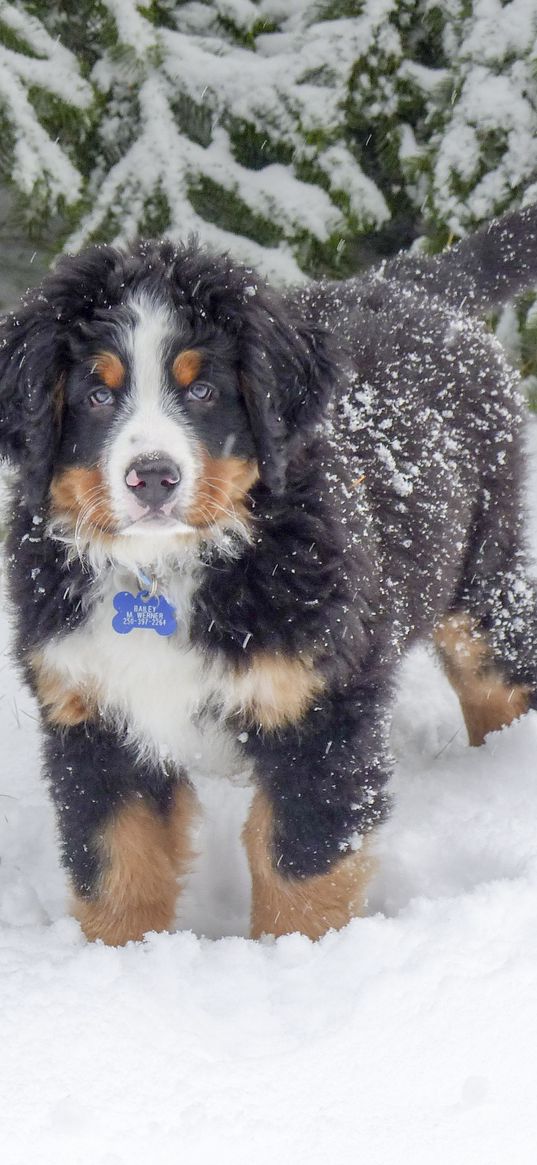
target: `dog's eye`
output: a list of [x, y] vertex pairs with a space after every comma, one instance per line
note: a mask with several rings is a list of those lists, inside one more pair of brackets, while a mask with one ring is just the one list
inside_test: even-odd
[[104, 387], [93, 392], [89, 397], [89, 402], [92, 407], [98, 407], [107, 406], [113, 403], [114, 398], [112, 391]]
[[191, 385], [188, 389], [186, 395], [188, 399], [204, 402], [211, 400], [213, 393], [213, 388], [205, 383], [199, 382]]

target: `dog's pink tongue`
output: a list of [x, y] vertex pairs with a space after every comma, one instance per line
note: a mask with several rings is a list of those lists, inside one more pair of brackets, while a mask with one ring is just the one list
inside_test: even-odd
[[134, 488], [145, 484], [142, 478], [141, 480], [133, 467], [129, 472], [125, 479], [127, 485]]

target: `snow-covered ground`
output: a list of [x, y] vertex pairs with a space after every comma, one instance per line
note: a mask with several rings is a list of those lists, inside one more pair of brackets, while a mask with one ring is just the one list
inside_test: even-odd
[[[248, 878], [237, 835], [248, 797], [243, 790], [206, 784], [207, 818], [198, 840], [202, 856], [187, 888], [177, 932], [118, 950], [86, 943], [76, 923], [67, 916], [64, 879], [57, 860], [51, 809], [38, 776], [38, 740], [33, 703], [16, 681], [7, 653], [7, 622], [1, 619], [0, 714], [3, 764], [0, 779], [0, 1143], [1, 1165], [206, 1165], [330, 1164], [342, 1160], [378, 1165], [534, 1165], [537, 1154], [536, 1058], [537, 1054], [537, 716], [534, 712], [475, 751], [468, 749], [458, 705], [432, 658], [423, 651], [411, 655], [404, 669], [393, 731], [395, 810], [381, 837], [379, 872], [371, 894], [370, 915], [315, 944], [300, 936], [254, 943], [247, 940]], [[532, 541], [537, 553], [537, 430], [532, 432]]]

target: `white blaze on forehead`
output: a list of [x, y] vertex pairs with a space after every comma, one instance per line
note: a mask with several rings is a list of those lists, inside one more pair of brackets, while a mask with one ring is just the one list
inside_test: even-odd
[[135, 316], [135, 323], [128, 337], [130, 350], [131, 380], [134, 400], [137, 406], [159, 405], [166, 391], [164, 377], [165, 372], [164, 359], [166, 348], [173, 334], [173, 319], [170, 308], [146, 295], [141, 294], [137, 299], [132, 299], [129, 305]]

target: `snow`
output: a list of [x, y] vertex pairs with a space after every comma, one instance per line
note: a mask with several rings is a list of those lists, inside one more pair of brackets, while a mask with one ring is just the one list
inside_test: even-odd
[[156, 8], [139, 0], [103, 0], [81, 25], [59, 6], [23, 3], [1, 5], [0, 42], [0, 96], [6, 121], [5, 168], [23, 199], [25, 216], [40, 222], [50, 217], [55, 241], [71, 251], [102, 237], [124, 245], [139, 235], [164, 231], [177, 240], [196, 232], [217, 250], [228, 249], [278, 282], [296, 282], [305, 266], [334, 265], [347, 249], [352, 264], [360, 259], [356, 243], [366, 232], [386, 229], [401, 190], [408, 200], [408, 222], [438, 243], [446, 231], [459, 236], [533, 192], [537, 167], [536, 0], [477, 0], [472, 6], [456, 0], [422, 0], [414, 6], [391, 0], [363, 0], [355, 6], [318, 4], [317, 0], [189, 0]]
[[26, 44], [31, 55], [13, 51], [0, 44], [0, 95], [5, 117], [16, 127], [11, 179], [27, 196], [40, 184], [48, 188], [51, 205], [55, 206], [62, 197], [67, 204], [73, 204], [80, 196], [82, 180], [80, 174], [56, 139], [52, 140], [38, 118], [27, 92], [28, 87], [44, 90], [80, 111], [88, 110], [92, 100], [91, 86], [81, 77], [74, 55], [56, 40], [52, 39], [38, 20], [3, 3], [1, 17], [4, 24]]
[[[38, 774], [38, 734], [33, 703], [14, 675], [7, 651], [7, 619], [1, 618], [0, 710], [4, 763], [0, 786], [0, 1068], [2, 1165], [145, 1165], [146, 1161], [262, 1165], [282, 1160], [298, 1165], [362, 1159], [370, 1165], [472, 1165], [534, 1164], [537, 1129], [533, 1073], [537, 1038], [537, 714], [532, 714], [470, 751], [456, 699], [428, 652], [414, 651], [404, 666], [392, 734], [395, 809], [378, 842], [378, 870], [370, 892], [369, 915], [314, 944], [300, 935], [255, 943], [247, 940], [249, 886], [239, 835], [250, 793], [212, 780], [200, 784], [206, 815], [195, 842], [200, 856], [184, 893], [177, 933], [149, 936], [145, 942], [117, 950], [87, 943], [67, 911], [65, 881], [57, 859], [52, 812]], [[532, 499], [537, 498], [537, 424], [532, 422]], [[537, 552], [537, 501], [530, 518], [533, 544]]]
[[436, 103], [442, 124], [431, 136], [433, 164], [431, 196], [436, 212], [455, 234], [464, 234], [470, 224], [490, 218], [508, 205], [514, 191], [523, 192], [533, 179], [537, 157], [535, 101], [529, 96], [534, 80], [533, 49], [537, 27], [537, 10], [534, 0], [477, 0], [469, 13], [447, 22], [443, 48], [452, 67], [452, 93], [450, 102], [439, 92]]
[[[144, 207], [158, 191], [166, 196], [171, 216], [167, 233], [178, 239], [196, 231], [219, 250], [233, 245], [234, 253], [281, 281], [297, 280], [301, 273], [293, 251], [305, 232], [322, 242], [345, 231], [345, 218], [338, 204], [343, 191], [354, 214], [367, 226], [379, 226], [390, 217], [383, 195], [363, 171], [341, 132], [341, 109], [355, 62], [375, 36], [399, 43], [396, 32], [386, 25], [394, 0], [368, 0], [360, 17], [311, 23], [313, 14], [308, 5], [293, 5], [283, 16], [285, 31], [255, 35], [255, 52], [223, 36], [219, 16], [245, 31], [271, 15], [271, 6], [258, 8], [246, 0], [223, 0], [217, 5], [183, 4], [177, 16], [177, 30], [149, 23], [146, 10], [131, 0], [107, 0], [108, 11], [115, 23], [120, 41], [130, 47], [129, 59], [107, 52], [92, 69], [91, 82], [106, 101], [136, 77], [140, 118], [139, 133], [105, 174], [95, 171], [91, 185], [92, 207], [67, 242], [68, 249], [78, 249], [98, 231], [113, 208], [117, 243], [134, 238], [143, 219]], [[278, 227], [283, 239], [277, 246], [264, 246], [203, 220], [192, 207], [190, 194], [203, 177], [235, 195], [253, 214]], [[238, 163], [228, 129], [230, 117], [237, 123], [243, 123], [292, 150], [293, 163], [251, 170]], [[187, 136], [178, 125], [176, 106], [178, 93], [182, 93], [208, 118], [210, 141], [201, 145]], [[300, 163], [317, 163], [325, 182], [304, 181], [299, 175]]]

